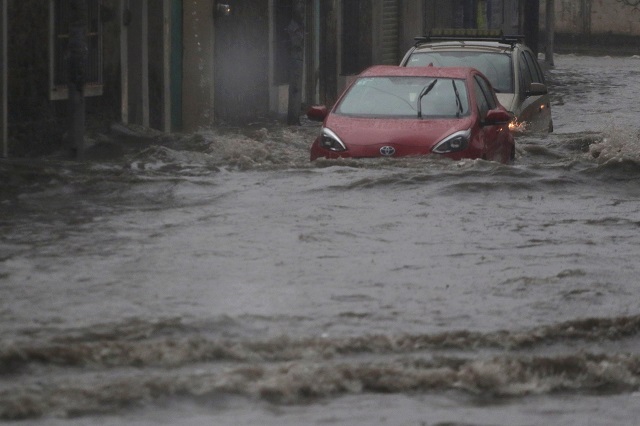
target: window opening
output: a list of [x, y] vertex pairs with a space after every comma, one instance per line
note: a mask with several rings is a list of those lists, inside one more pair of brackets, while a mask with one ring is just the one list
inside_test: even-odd
[[[68, 79], [69, 73], [68, 54], [69, 34], [70, 0], [50, 0], [50, 76], [50, 100], [61, 100], [68, 99]], [[87, 61], [85, 71], [85, 79], [84, 96], [102, 96], [103, 90], [102, 23], [100, 18], [101, 2], [94, 0], [86, 0], [88, 17], [87, 38]]]

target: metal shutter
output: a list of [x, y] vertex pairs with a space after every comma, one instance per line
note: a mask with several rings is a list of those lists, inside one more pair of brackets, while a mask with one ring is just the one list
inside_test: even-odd
[[383, 0], [382, 21], [382, 63], [389, 65], [396, 65], [399, 61], [398, 57], [399, 43], [399, 0]]

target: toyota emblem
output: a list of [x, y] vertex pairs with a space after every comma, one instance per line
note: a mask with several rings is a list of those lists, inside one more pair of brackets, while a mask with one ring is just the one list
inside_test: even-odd
[[392, 156], [394, 155], [396, 151], [394, 147], [390, 146], [384, 146], [380, 148], [380, 154], [383, 156], [387, 157]]

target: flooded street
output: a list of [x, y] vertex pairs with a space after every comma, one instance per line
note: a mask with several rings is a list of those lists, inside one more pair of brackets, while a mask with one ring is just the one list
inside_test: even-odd
[[560, 56], [547, 75], [553, 95], [554, 134], [518, 136], [516, 161], [512, 166], [472, 159], [458, 162], [433, 158], [308, 162], [308, 149], [319, 127], [310, 123], [300, 128], [269, 126], [209, 131], [157, 141], [115, 160], [80, 164], [52, 159], [0, 162], [0, 421], [22, 425], [416, 425], [636, 425], [640, 414], [640, 304], [638, 296], [640, 269], [640, 58]]

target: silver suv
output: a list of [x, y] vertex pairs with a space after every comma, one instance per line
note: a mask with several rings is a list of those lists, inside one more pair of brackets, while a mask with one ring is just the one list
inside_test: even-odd
[[452, 32], [434, 31], [428, 36], [416, 38], [416, 44], [405, 55], [400, 65], [409, 67], [418, 66], [440, 66], [445, 67], [466, 66], [478, 69], [490, 80], [501, 104], [516, 117], [511, 127], [516, 131], [553, 132], [553, 127], [549, 96], [543, 73], [533, 52], [522, 41], [524, 36], [505, 36], [499, 31], [492, 31], [482, 34], [478, 31], [460, 30], [452, 30]]

